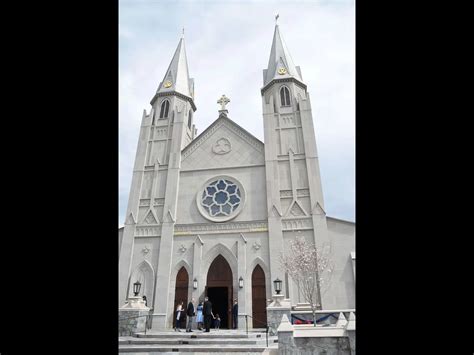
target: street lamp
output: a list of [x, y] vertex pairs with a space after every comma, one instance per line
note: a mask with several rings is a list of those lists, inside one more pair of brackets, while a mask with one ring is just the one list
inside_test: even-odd
[[277, 279], [272, 282], [274, 282], [274, 286], [276, 294], [280, 294], [282, 285], [282, 281], [278, 278]]
[[244, 278], [243, 280], [242, 275], [239, 279], [239, 288], [243, 288], [244, 284]]
[[141, 285], [142, 284], [138, 281], [136, 281], [133, 285], [133, 291], [135, 295], [135, 297], [137, 297], [140, 291]]
[[193, 283], [193, 288], [196, 289], [197, 289], [198, 285], [198, 282], [196, 278], [194, 278]]

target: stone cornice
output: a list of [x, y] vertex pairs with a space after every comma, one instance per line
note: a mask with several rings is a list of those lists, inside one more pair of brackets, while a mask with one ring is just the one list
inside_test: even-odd
[[175, 225], [174, 232], [174, 236], [186, 235], [209, 234], [236, 233], [240, 233], [261, 232], [268, 231], [268, 225], [266, 221], [256, 221], [252, 222], [242, 222], [220, 223], [211, 223], [191, 224]]
[[262, 88], [261, 89], [261, 94], [263, 97], [264, 92], [271, 86], [276, 83], [285, 82], [293, 82], [304, 90], [308, 89], [307, 88], [307, 86], [303, 83], [296, 79], [292, 77], [287, 77], [289, 78], [274, 79], [272, 80], [266, 85]]
[[191, 105], [194, 111], [197, 111], [197, 109], [192, 98], [175, 91], [171, 91], [169, 92], [164, 92], [156, 93], [150, 102], [151, 105], [153, 105], [157, 98], [163, 96], [176, 96], [189, 102], [190, 102]]

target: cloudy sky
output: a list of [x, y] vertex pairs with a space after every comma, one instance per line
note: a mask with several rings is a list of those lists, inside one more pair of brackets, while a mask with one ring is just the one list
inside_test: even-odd
[[119, 8], [119, 226], [123, 226], [143, 109], [150, 111], [150, 102], [169, 65], [184, 27], [186, 47], [190, 76], [195, 79], [195, 101], [197, 108], [194, 120], [199, 134], [217, 118], [219, 106], [216, 102], [223, 93], [230, 98], [229, 117], [263, 141], [262, 108], [260, 90], [262, 86], [262, 70], [267, 67], [275, 24], [275, 14], [279, 14], [280, 31], [295, 64], [300, 66], [311, 99], [326, 211], [328, 216], [355, 221], [355, 16], [354, 1], [345, 0], [323, 1], [315, 0], [293, 1], [262, 0], [204, 1], [120, 0]]

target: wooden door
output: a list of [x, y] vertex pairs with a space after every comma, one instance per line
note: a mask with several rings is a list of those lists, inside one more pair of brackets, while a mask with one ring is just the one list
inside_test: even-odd
[[[176, 324], [176, 316], [177, 316], [176, 312], [177, 306], [179, 302], [183, 301], [183, 311], [185, 312], [187, 306], [187, 302], [189, 282], [189, 277], [186, 270], [183, 266], [179, 271], [176, 277], [175, 297], [173, 319], [173, 328]], [[181, 324], [182, 328], [185, 328], [185, 323], [184, 320]]]
[[254, 269], [252, 273], [252, 306], [253, 328], [265, 328], [267, 323], [266, 304], [267, 306], [266, 297], [265, 274], [262, 268], [258, 264]]

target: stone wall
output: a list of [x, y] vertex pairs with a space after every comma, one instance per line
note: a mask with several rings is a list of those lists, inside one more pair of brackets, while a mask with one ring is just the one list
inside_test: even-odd
[[146, 327], [147, 315], [149, 315], [149, 310], [139, 310], [119, 309], [119, 336], [127, 336], [137, 332], [144, 332]]

